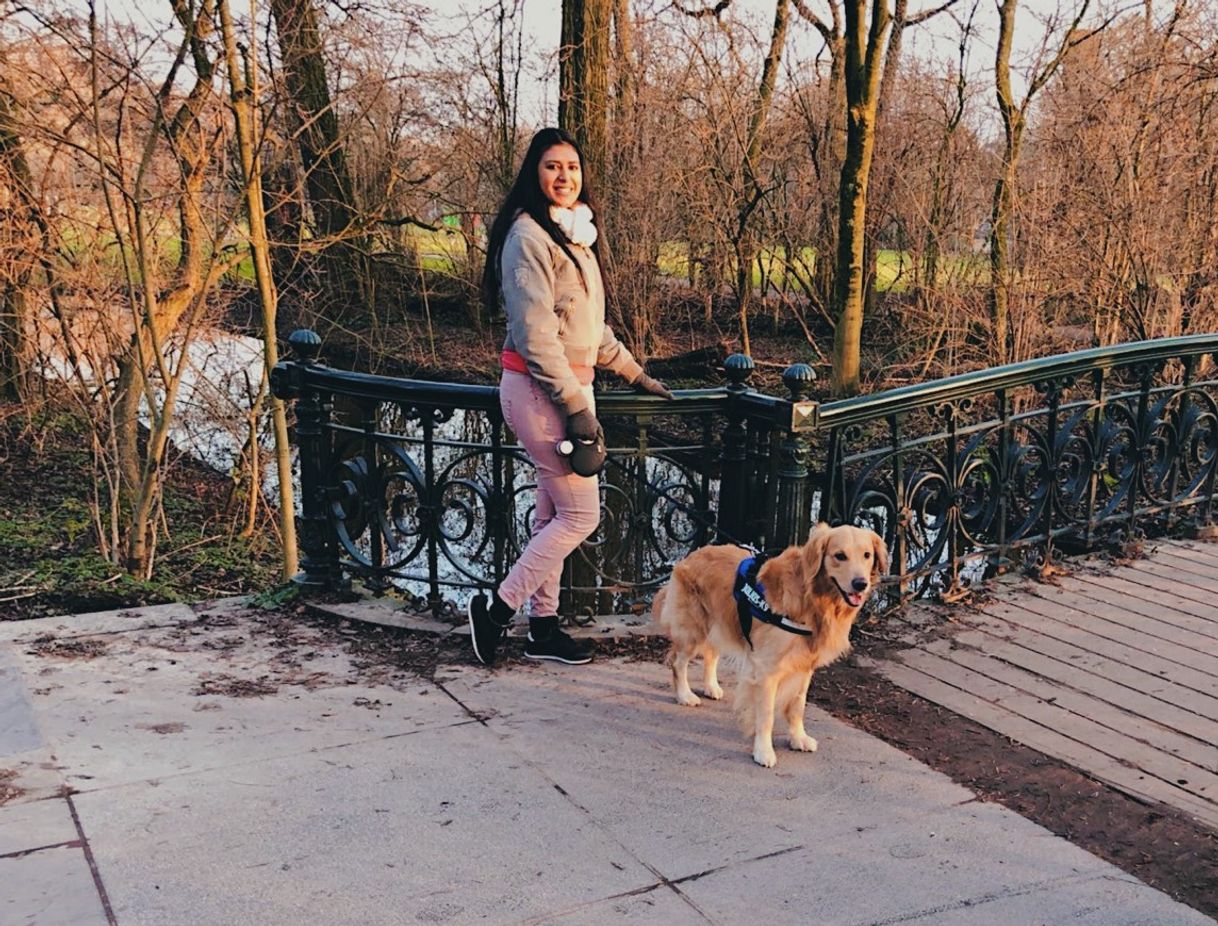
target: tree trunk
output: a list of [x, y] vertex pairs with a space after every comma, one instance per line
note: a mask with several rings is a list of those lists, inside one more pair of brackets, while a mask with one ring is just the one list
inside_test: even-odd
[[1000, 364], [1012, 359], [1012, 334], [1009, 315], [1008, 266], [1008, 242], [1013, 205], [1014, 187], [1022, 129], [1022, 114], [1014, 101], [1010, 78], [1010, 61], [1018, 0], [1003, 0], [1000, 4], [1000, 33], [996, 50], [995, 83], [997, 100], [1004, 127], [1004, 144], [1002, 166], [995, 184], [992, 201], [990, 236], [990, 285], [988, 297], [995, 360]]
[[[264, 367], [267, 379], [278, 360], [276, 327], [277, 295], [273, 277], [261, 188], [261, 167], [258, 156], [257, 97], [256, 73], [250, 62], [257, 59], [253, 49], [246, 53], [245, 68], [249, 75], [248, 80], [239, 61], [228, 0], [218, 0], [242, 172], [245, 188], [251, 247], [261, 308], [264, 349]], [[279, 516], [283, 550], [283, 577], [286, 582], [294, 577], [298, 569], [294, 501], [289, 440], [285, 408], [282, 400], [272, 395], [270, 402], [275, 440], [275, 455], [279, 485]], [[256, 465], [252, 469], [250, 492], [255, 498], [260, 489]], [[251, 433], [251, 459], [256, 460], [258, 453], [256, 434]], [[251, 31], [249, 38], [252, 44], [254, 36]]]
[[[512, 17], [519, 14], [520, 6], [514, 5], [510, 10], [505, 0], [500, 0], [496, 12], [497, 38], [494, 51], [495, 59], [495, 119], [496, 149], [494, 161], [500, 197], [506, 197], [515, 177], [516, 150], [518, 126], [517, 122], [519, 69], [509, 79], [508, 60], [509, 23]], [[518, 34], [517, 60], [519, 60], [523, 32]]]
[[764, 63], [759, 87], [750, 115], [742, 168], [743, 176], [742, 198], [738, 208], [738, 223], [734, 245], [736, 260], [736, 289], [742, 350], [747, 355], [751, 353], [748, 319], [753, 287], [753, 267], [758, 251], [750, 226], [752, 215], [760, 205], [765, 193], [759, 175], [764, 129], [772, 101], [789, 19], [789, 0], [778, 0], [776, 8], [770, 44]]
[[584, 155], [585, 169], [594, 181], [604, 176], [607, 156], [607, 120], [609, 96], [609, 79], [611, 20], [613, 13], [613, 0], [563, 0], [559, 62], [560, 66], [559, 125], [575, 137]]
[[1011, 274], [1009, 248], [1022, 139], [1028, 109], [1034, 98], [1058, 70], [1072, 49], [1095, 32], [1081, 32], [1079, 27], [1089, 8], [1090, 0], [1081, 0], [1057, 50], [1043, 66], [1031, 76], [1022, 102], [1017, 103], [1011, 90], [1010, 63], [1018, 0], [999, 0], [1000, 23], [995, 62], [995, 84], [997, 101], [1004, 127], [1004, 145], [1002, 166], [995, 184], [991, 209], [989, 306], [995, 355], [1000, 364], [1014, 359], [1015, 332], [1010, 317], [1010, 288]]
[[629, 6], [629, 0], [614, 0], [613, 16], [615, 92], [615, 114], [619, 120], [629, 118], [634, 112], [637, 88], [633, 62], [633, 27]]
[[[828, 88], [829, 107], [824, 129], [825, 140], [823, 161], [818, 170], [818, 175], [839, 177], [844, 160], [847, 138], [845, 119], [848, 108], [845, 93], [845, 58], [844, 39], [836, 30], [839, 14], [838, 6], [834, 3], [835, 31], [830, 34], [830, 76]], [[817, 205], [817, 248], [813, 276], [815, 292], [822, 305], [832, 305], [834, 298], [839, 216], [834, 197], [825, 195]]]
[[338, 120], [330, 96], [318, 24], [318, 16], [312, 0], [271, 0], [270, 7], [276, 24], [287, 91], [289, 119], [298, 142], [305, 179], [305, 187], [312, 210], [316, 236], [321, 239], [323, 283], [330, 304], [326, 308], [338, 319], [372, 318], [372, 308], [368, 294], [371, 281], [367, 242], [357, 227], [353, 185], [346, 161], [345, 147], [340, 137]]
[[835, 307], [837, 311], [834, 346], [832, 386], [835, 395], [849, 395], [858, 392], [860, 380], [860, 347], [864, 305], [864, 258], [867, 206], [867, 190], [874, 148], [875, 118], [884, 51], [890, 20], [885, 0], [873, 0], [869, 29], [866, 22], [866, 0], [848, 0], [845, 4], [845, 79], [847, 103], [847, 137], [839, 190], [838, 246], [835, 273]]
[[[13, 265], [6, 269], [4, 282], [0, 289], [0, 401], [20, 401], [27, 393], [28, 379], [30, 324], [27, 289], [33, 277], [34, 259], [19, 253], [25, 248], [14, 248]], [[0, 183], [13, 189], [12, 202], [20, 208], [11, 211], [7, 208], [0, 211], [7, 233], [20, 240], [37, 207], [33, 197], [32, 179], [18, 127], [6, 77], [4, 56], [0, 52]]]

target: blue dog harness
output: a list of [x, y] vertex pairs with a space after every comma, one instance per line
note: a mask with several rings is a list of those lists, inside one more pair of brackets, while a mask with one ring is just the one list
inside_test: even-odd
[[791, 620], [787, 617], [774, 612], [765, 597], [764, 587], [758, 578], [758, 573], [767, 558], [763, 553], [742, 560], [737, 570], [733, 591], [742, 632], [751, 649], [751, 627], [754, 619], [798, 635], [811, 636], [812, 630]]

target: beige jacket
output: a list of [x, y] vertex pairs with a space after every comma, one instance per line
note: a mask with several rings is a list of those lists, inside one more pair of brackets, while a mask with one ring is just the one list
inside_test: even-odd
[[530, 372], [568, 416], [589, 407], [588, 400], [570, 366], [574, 365], [607, 368], [631, 383], [643, 373], [642, 368], [605, 322], [605, 292], [596, 257], [588, 248], [573, 244], [568, 245], [584, 271], [582, 280], [578, 268], [531, 216], [523, 213], [516, 218], [506, 237], [501, 259], [502, 292], [508, 327], [504, 347], [522, 355]]

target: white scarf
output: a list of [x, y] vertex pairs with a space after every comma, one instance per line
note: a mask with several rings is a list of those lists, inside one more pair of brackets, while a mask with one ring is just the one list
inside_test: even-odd
[[585, 203], [579, 202], [572, 208], [567, 208], [556, 206], [550, 206], [550, 216], [573, 244], [589, 247], [597, 240], [597, 229], [594, 223], [592, 210]]

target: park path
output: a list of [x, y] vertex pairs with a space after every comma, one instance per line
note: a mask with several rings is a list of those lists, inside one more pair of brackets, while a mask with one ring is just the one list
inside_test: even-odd
[[405, 658], [444, 641], [336, 621], [303, 621], [222, 601], [0, 624], [0, 923], [58, 926], [349, 924], [738, 924], [762, 916], [767, 924], [970, 926], [978, 922], [1138, 926], [1215, 926], [1213, 921], [998, 804], [990, 803], [882, 742], [811, 707], [808, 720], [821, 748], [814, 755], [783, 751], [776, 770], [755, 767], [726, 703], [706, 702], [695, 711], [673, 704], [668, 671], [656, 662], [607, 659], [580, 668], [510, 664], [492, 672], [450, 658], [420, 677]]
[[1114, 568], [1096, 569], [1084, 563], [1051, 584], [997, 584], [972, 608], [955, 608], [946, 627], [932, 610], [912, 609], [897, 619], [907, 623], [909, 647], [875, 663], [890, 681], [1034, 749], [1060, 759], [1136, 797], [1177, 807], [1218, 832], [1218, 542], [1158, 541], [1149, 546], [1147, 557]]

